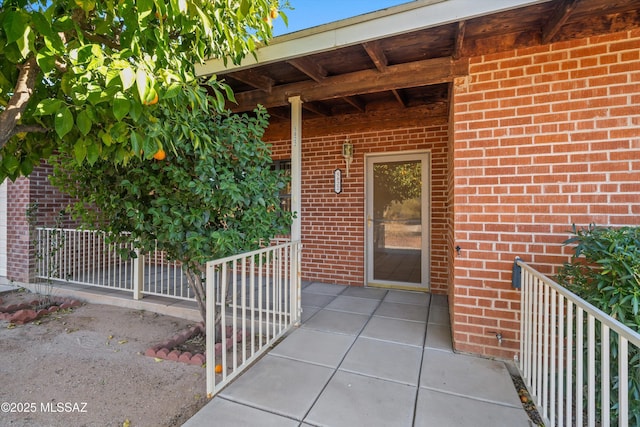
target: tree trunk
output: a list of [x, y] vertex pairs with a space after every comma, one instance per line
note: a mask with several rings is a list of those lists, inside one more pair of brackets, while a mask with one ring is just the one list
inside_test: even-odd
[[204, 268], [200, 266], [194, 270], [187, 267], [183, 264], [183, 268], [189, 285], [194, 292], [195, 296], [203, 322], [206, 324], [206, 283], [202, 279], [204, 272]]
[[34, 91], [40, 69], [33, 55], [25, 62], [19, 66], [20, 72], [12, 96], [5, 109], [0, 115], [0, 150], [7, 142], [15, 133], [15, 129]]

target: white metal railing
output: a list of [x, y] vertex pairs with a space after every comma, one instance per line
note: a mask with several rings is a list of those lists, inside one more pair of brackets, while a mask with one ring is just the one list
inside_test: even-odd
[[[117, 244], [107, 243], [104, 232], [95, 230], [44, 228], [37, 228], [36, 257], [36, 276], [42, 279], [67, 282], [85, 285], [116, 289], [133, 293], [133, 298], [140, 299], [144, 294], [157, 295], [194, 301], [194, 295], [188, 285], [179, 262], [169, 261], [162, 251], [156, 250], [149, 254], [141, 254], [135, 250], [132, 244]], [[122, 256], [136, 252], [136, 257]]]
[[290, 242], [247, 253], [208, 262], [206, 266], [206, 350], [207, 394], [211, 397], [252, 363], [292, 327], [299, 323], [301, 311], [300, 292], [300, 260], [301, 246], [300, 242]]
[[521, 331], [519, 367], [523, 379], [547, 426], [598, 426], [607, 427], [611, 425], [626, 427], [637, 423], [639, 402], [637, 395], [640, 377], [640, 335], [518, 259], [514, 265], [514, 276], [520, 273], [521, 303]]

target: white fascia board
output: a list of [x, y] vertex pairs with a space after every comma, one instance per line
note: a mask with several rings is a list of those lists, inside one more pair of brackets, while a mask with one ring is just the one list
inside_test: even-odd
[[238, 66], [228, 62], [226, 67], [222, 59], [211, 59], [202, 64], [195, 64], [196, 75], [203, 76], [228, 72], [323, 52], [343, 47], [432, 27], [535, 4], [547, 2], [551, 0], [418, 0], [387, 9], [281, 36], [273, 38], [269, 45], [256, 49], [256, 58], [249, 54]]

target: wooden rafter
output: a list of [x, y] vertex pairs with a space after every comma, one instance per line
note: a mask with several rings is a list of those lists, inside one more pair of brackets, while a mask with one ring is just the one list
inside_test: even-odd
[[554, 13], [547, 22], [542, 31], [542, 41], [547, 44], [558, 32], [567, 21], [575, 8], [579, 0], [563, 0], [556, 9]]
[[259, 90], [237, 93], [236, 98], [238, 105], [230, 104], [230, 108], [235, 111], [247, 111], [253, 109], [258, 103], [267, 107], [287, 105], [287, 99], [291, 96], [300, 95], [305, 102], [348, 97], [364, 94], [420, 86], [451, 82], [455, 77], [468, 75], [468, 60], [463, 59], [456, 61], [449, 57], [442, 57], [396, 65], [388, 66], [386, 72], [380, 72], [376, 70], [366, 70], [340, 75], [327, 77], [320, 82], [307, 81], [275, 86], [271, 93], [267, 94]]
[[331, 115], [331, 111], [322, 105], [318, 103], [312, 103], [306, 102], [302, 104], [303, 108], [304, 109], [310, 111], [317, 114], [321, 116], [325, 116], [326, 117]]
[[394, 96], [399, 103], [402, 107], [406, 107], [406, 103], [404, 99], [397, 89], [393, 89], [392, 92]]
[[314, 81], [319, 82], [323, 80], [327, 77], [328, 73], [322, 66], [315, 62], [307, 58], [299, 58], [287, 61], [291, 65], [314, 80]]
[[372, 61], [376, 67], [379, 72], [385, 72], [387, 68], [388, 64], [388, 60], [382, 49], [380, 44], [376, 42], [369, 42], [361, 44]]
[[453, 59], [457, 59], [463, 56], [463, 48], [464, 40], [466, 29], [466, 21], [460, 21], [457, 27], [455, 39], [455, 45], [453, 51]]
[[366, 104], [357, 97], [355, 96], [350, 96], [342, 98], [345, 100], [345, 101], [361, 112], [365, 112], [366, 110]]
[[270, 93], [274, 85], [274, 80], [268, 77], [253, 70], [241, 70], [243, 71], [238, 71], [232, 74], [231, 77], [248, 85], [265, 92]]

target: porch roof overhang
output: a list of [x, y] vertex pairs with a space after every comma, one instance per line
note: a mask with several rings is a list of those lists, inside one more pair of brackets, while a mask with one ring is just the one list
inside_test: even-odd
[[230, 109], [237, 112], [250, 111], [260, 104], [268, 108], [273, 120], [290, 118], [289, 97], [300, 96], [305, 110], [305, 118], [326, 117], [427, 105], [434, 114], [448, 115], [449, 85], [456, 77], [468, 75], [468, 58], [514, 49], [640, 27], [640, 0], [417, 0], [399, 6], [274, 38], [269, 45], [258, 48], [255, 58], [251, 56], [238, 65], [225, 64], [222, 60], [212, 59], [195, 67], [200, 76], [215, 74], [228, 83], [234, 91], [238, 104], [229, 104]]

